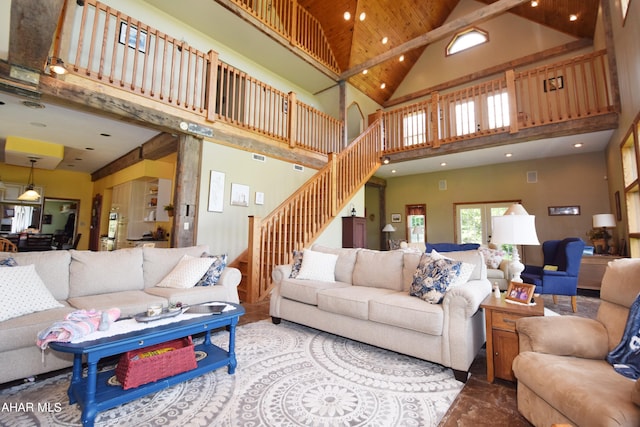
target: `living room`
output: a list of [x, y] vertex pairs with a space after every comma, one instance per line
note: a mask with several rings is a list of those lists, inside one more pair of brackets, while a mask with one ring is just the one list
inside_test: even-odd
[[[633, 124], [640, 107], [634, 94], [640, 86], [637, 67], [631, 59], [637, 57], [634, 41], [638, 32], [638, 7], [632, 2], [623, 26], [617, 2], [609, 2], [618, 67], [618, 79], [620, 87], [619, 128], [599, 135], [598, 150], [591, 147], [575, 148], [575, 154], [535, 159], [499, 158], [495, 163], [461, 169], [452, 164], [437, 171], [402, 176], [402, 161], [392, 165], [401, 173], [386, 177], [385, 215], [381, 218], [377, 199], [363, 187], [338, 215], [336, 222], [327, 228], [318, 241], [333, 247], [341, 246], [340, 216], [350, 216], [352, 206], [359, 215], [365, 216], [373, 222], [369, 248], [382, 248], [381, 230], [384, 225], [392, 222], [391, 214], [401, 213], [401, 220], [391, 238], [403, 239], [405, 205], [419, 203], [427, 206], [426, 240], [436, 242], [456, 241], [454, 204], [520, 199], [529, 213], [535, 215], [539, 241], [569, 236], [585, 238], [591, 227], [591, 216], [600, 213], [617, 213], [615, 193], [622, 194], [620, 216], [613, 231], [617, 245], [631, 233], [625, 197], [625, 185], [621, 170], [620, 144]], [[193, 240], [208, 245], [214, 253], [226, 252], [232, 260], [247, 248], [248, 235], [247, 216], [265, 216], [305, 182], [316, 170], [310, 165], [295, 169], [296, 161], [266, 154], [266, 162], [257, 161], [247, 146], [239, 149], [224, 141], [208, 138], [202, 144], [202, 161], [199, 172], [197, 219]], [[91, 197], [97, 193], [103, 194], [108, 202], [112, 185], [128, 180], [131, 175], [125, 170], [120, 176], [92, 182], [88, 173], [36, 171], [36, 183], [46, 185], [47, 196], [80, 199], [79, 229], [88, 235], [91, 222]], [[328, 114], [340, 117], [337, 87], [316, 95], [265, 69], [248, 58], [198, 34], [194, 39], [204, 38], [202, 44], [222, 52], [227, 61], [272, 81], [284, 91], [294, 90], [309, 104], [319, 106]], [[539, 26], [535, 31], [513, 31], [513, 39], [491, 37], [491, 48], [508, 53], [506, 57], [518, 57], [522, 44], [516, 37], [527, 39], [533, 32], [545, 40], [531, 50], [544, 49], [566, 36], [544, 37], [545, 28]], [[171, 20], [171, 28], [177, 28], [176, 22], [146, 2], [107, 1], [115, 8], [159, 26], [158, 22]], [[223, 172], [224, 176], [224, 208], [222, 212], [209, 209], [211, 171]], [[423, 69], [407, 74], [405, 94], [431, 85], [449, 75], [448, 69], [427, 77], [435, 81], [425, 81]], [[381, 106], [351, 86], [347, 86], [346, 105], [356, 102], [366, 118]], [[2, 179], [11, 182], [25, 181], [28, 169], [2, 164]], [[250, 199], [247, 205], [230, 203], [232, 183], [246, 186]], [[465, 75], [488, 66], [485, 54], [482, 59], [459, 59], [466, 69], [456, 73]], [[552, 216], [547, 209], [559, 206], [579, 206], [580, 215]], [[425, 49], [425, 58], [437, 52], [438, 61], [444, 63], [444, 40]], [[540, 246], [524, 247], [524, 258], [533, 263], [541, 261]], [[459, 1], [458, 16], [481, 7], [481, 2]], [[594, 45], [604, 46], [601, 23], [594, 38]], [[488, 21], [482, 26], [493, 32], [495, 23]], [[532, 171], [538, 179], [534, 182], [528, 179]], [[85, 239], [80, 248], [86, 249], [89, 243]], [[191, 29], [180, 28], [187, 35]], [[164, 159], [172, 164], [174, 158]]]

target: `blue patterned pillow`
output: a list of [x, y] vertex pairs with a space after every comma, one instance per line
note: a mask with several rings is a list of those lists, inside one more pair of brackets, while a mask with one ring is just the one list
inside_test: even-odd
[[17, 261], [13, 258], [12, 257], [8, 257], [8, 258], [0, 260], [0, 267], [13, 267], [18, 266], [18, 265]]
[[205, 252], [200, 256], [203, 258], [213, 258], [214, 260], [211, 266], [195, 286], [212, 286], [216, 285], [223, 271], [227, 264], [227, 254], [219, 255], [211, 255]]
[[433, 259], [427, 255], [423, 255], [415, 273], [410, 288], [410, 295], [418, 297], [429, 303], [434, 304], [441, 303], [448, 288], [453, 284], [460, 275], [462, 262], [444, 258], [442, 259]]
[[295, 251], [294, 249], [293, 253], [292, 270], [290, 274], [289, 278], [296, 278], [300, 270], [302, 263], [303, 255], [303, 251]]

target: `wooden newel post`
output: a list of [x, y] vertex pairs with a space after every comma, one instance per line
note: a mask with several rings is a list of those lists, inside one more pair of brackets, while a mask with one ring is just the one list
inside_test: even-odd
[[289, 144], [291, 148], [295, 148], [296, 143], [297, 121], [296, 95], [295, 92], [289, 92], [288, 97], [287, 115], [288, 125], [288, 132]]
[[519, 130], [519, 124], [518, 119], [516, 91], [515, 80], [515, 73], [513, 69], [505, 71], [505, 78], [506, 82], [508, 99], [509, 107], [510, 129], [510, 133], [517, 133]]
[[248, 242], [247, 267], [247, 274], [246, 295], [247, 303], [254, 303], [259, 301], [260, 281], [260, 268], [261, 264], [260, 241], [260, 231], [261, 217], [249, 216]]
[[215, 122], [215, 117], [217, 90], [217, 78], [219, 54], [211, 49], [208, 53], [209, 67], [209, 71], [207, 76], [208, 82], [207, 104], [206, 107], [207, 111], [206, 120], [211, 122]]
[[438, 131], [439, 127], [439, 119], [440, 121], [439, 112], [439, 94], [437, 91], [433, 91], [431, 98], [431, 107], [432, 115], [431, 126], [431, 130], [433, 137], [433, 147], [435, 148], [440, 147], [440, 140]]
[[330, 175], [330, 186], [331, 192], [330, 196], [331, 210], [331, 215], [336, 217], [337, 213], [337, 154], [333, 153], [329, 153], [328, 157], [328, 161], [330, 165], [331, 170]]

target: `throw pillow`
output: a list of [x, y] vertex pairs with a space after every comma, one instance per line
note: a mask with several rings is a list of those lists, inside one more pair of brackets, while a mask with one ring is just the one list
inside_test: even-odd
[[212, 264], [207, 271], [198, 282], [195, 286], [213, 286], [217, 284], [221, 275], [227, 264], [227, 254], [217, 255], [211, 255], [205, 252], [200, 256], [203, 258], [209, 258], [213, 260]]
[[335, 267], [338, 257], [337, 255], [317, 252], [305, 249], [303, 253], [302, 264], [300, 269], [297, 275], [297, 279], [314, 280], [329, 282], [335, 282]]
[[23, 315], [55, 308], [64, 307], [52, 295], [38, 275], [33, 264], [22, 266], [16, 266], [12, 268], [5, 268], [0, 276], [0, 298], [4, 307], [0, 312], [0, 322]]
[[544, 265], [543, 268], [543, 270], [550, 271], [558, 271], [558, 266], [552, 265]]
[[11, 257], [10, 257], [0, 260], [0, 267], [14, 267], [18, 265], [17, 261], [13, 258]]
[[[457, 261], [461, 263], [459, 274], [454, 280], [449, 287], [450, 288], [455, 286], [462, 285], [468, 282], [475, 268], [474, 264], [459, 261]], [[456, 260], [451, 260], [454, 261]]]
[[496, 269], [499, 268], [501, 262], [504, 257], [505, 253], [501, 250], [484, 247], [477, 248], [482, 255], [488, 268]]
[[289, 277], [292, 278], [296, 278], [300, 270], [302, 263], [303, 255], [303, 251], [295, 251], [294, 249], [293, 254], [292, 269]]
[[194, 287], [205, 274], [212, 265], [214, 260], [210, 258], [193, 257], [185, 254], [167, 276], [164, 277], [161, 282], [155, 285], [159, 287], [176, 288], [186, 289]]
[[410, 289], [410, 295], [418, 297], [432, 304], [436, 304], [441, 302], [447, 290], [456, 280], [460, 275], [462, 262], [451, 260], [446, 258], [434, 260], [428, 255], [423, 255], [414, 276]]

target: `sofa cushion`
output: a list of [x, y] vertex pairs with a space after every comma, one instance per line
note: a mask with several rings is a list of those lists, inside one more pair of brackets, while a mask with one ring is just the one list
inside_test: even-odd
[[402, 278], [404, 252], [400, 251], [378, 251], [362, 249], [357, 254], [356, 263], [353, 272], [353, 285], [360, 286], [389, 289], [398, 291], [402, 290], [403, 285]]
[[350, 287], [327, 289], [318, 291], [317, 300], [318, 298], [318, 308], [321, 310], [364, 320], [368, 320], [369, 316], [369, 301], [374, 298], [379, 298], [393, 293], [393, 291], [388, 289], [357, 286], [348, 286]]
[[56, 300], [38, 275], [34, 264], [24, 266], [4, 267], [0, 272], [0, 300], [2, 303], [2, 309], [0, 312], [0, 322], [27, 314], [62, 307], [64, 306]]
[[408, 293], [415, 273], [422, 257], [424, 253], [409, 253], [405, 252], [403, 258], [403, 274], [402, 272], [403, 280], [403, 288], [402, 290]]
[[281, 282], [280, 289], [280, 293], [282, 297], [292, 300], [312, 305], [318, 305], [317, 294], [319, 290], [345, 287], [352, 286], [348, 283], [340, 282], [332, 282], [308, 280], [290, 279], [285, 279]]
[[632, 425], [640, 425], [640, 409], [631, 402], [631, 395], [635, 382], [619, 374], [604, 360], [586, 359], [531, 352], [522, 352], [514, 360], [513, 369], [519, 383], [523, 383], [534, 393], [568, 418], [577, 426]]
[[[142, 270], [143, 259], [142, 254], [142, 248], [129, 248], [113, 251], [102, 251], [98, 252], [71, 250], [70, 279], [70, 289], [69, 294], [72, 298], [92, 295], [131, 290], [142, 290], [144, 284]], [[105, 308], [112, 308], [112, 305]]]
[[352, 277], [357, 255], [360, 249], [355, 248], [331, 248], [316, 244], [314, 244], [311, 249], [318, 252], [331, 253], [339, 256], [336, 262], [335, 271], [335, 280], [341, 282], [348, 283], [352, 283]]
[[503, 270], [499, 269], [487, 269], [487, 277], [489, 280], [494, 279], [505, 279], [505, 275]]
[[187, 289], [195, 286], [210, 268], [214, 260], [211, 258], [195, 257], [185, 254], [178, 263], [155, 287], [178, 288]]
[[116, 307], [121, 310], [121, 317], [132, 316], [136, 314], [146, 312], [149, 305], [154, 304], [161, 304], [166, 307], [169, 302], [164, 298], [149, 294], [141, 290], [133, 290], [129, 291], [114, 292], [69, 298], [68, 302], [72, 306], [78, 309], [88, 309], [104, 310]]
[[455, 251], [446, 253], [446, 257], [454, 260], [476, 265], [471, 275], [468, 280], [483, 280], [487, 278], [487, 268], [484, 262], [482, 254], [475, 250], [470, 250], [466, 251]]
[[462, 262], [444, 258], [434, 260], [431, 256], [424, 254], [414, 275], [414, 279], [411, 285], [410, 294], [411, 295], [433, 304], [437, 304], [441, 302], [448, 288], [460, 284], [463, 280], [462, 274], [466, 274], [468, 280], [469, 272], [472, 268], [466, 268], [467, 272], [463, 273], [464, 267]]
[[369, 305], [369, 320], [389, 325], [437, 336], [442, 335], [444, 319], [444, 313], [442, 305], [429, 304], [418, 298], [412, 297], [403, 291], [394, 293], [371, 299]]
[[207, 272], [204, 275], [198, 282], [195, 286], [215, 286], [218, 282], [227, 264], [228, 258], [227, 254], [216, 255], [212, 255], [204, 252], [201, 256], [204, 258], [211, 258], [213, 261]]
[[166, 248], [142, 247], [143, 255], [143, 264], [144, 286], [146, 288], [152, 287], [158, 284], [177, 264], [185, 254], [195, 257], [199, 257], [204, 253], [209, 253], [209, 245], [198, 245], [194, 246], [181, 248]]
[[[18, 265], [23, 265], [34, 264], [37, 273], [56, 300], [60, 301], [65, 300], [69, 297], [69, 271], [71, 259], [69, 251], [63, 250], [62, 251], [22, 252], [6, 254], [14, 258]], [[0, 257], [3, 257], [3, 253], [0, 253]]]
[[62, 320], [70, 313], [76, 310], [63, 301], [60, 307], [24, 315], [3, 321], [0, 327], [0, 352], [28, 347], [35, 347], [35, 341], [37, 333], [51, 326], [54, 322]]
[[338, 255], [313, 251], [311, 250], [305, 249], [303, 255], [302, 264], [296, 278], [302, 280], [312, 280], [334, 282], [335, 280], [335, 267]]

